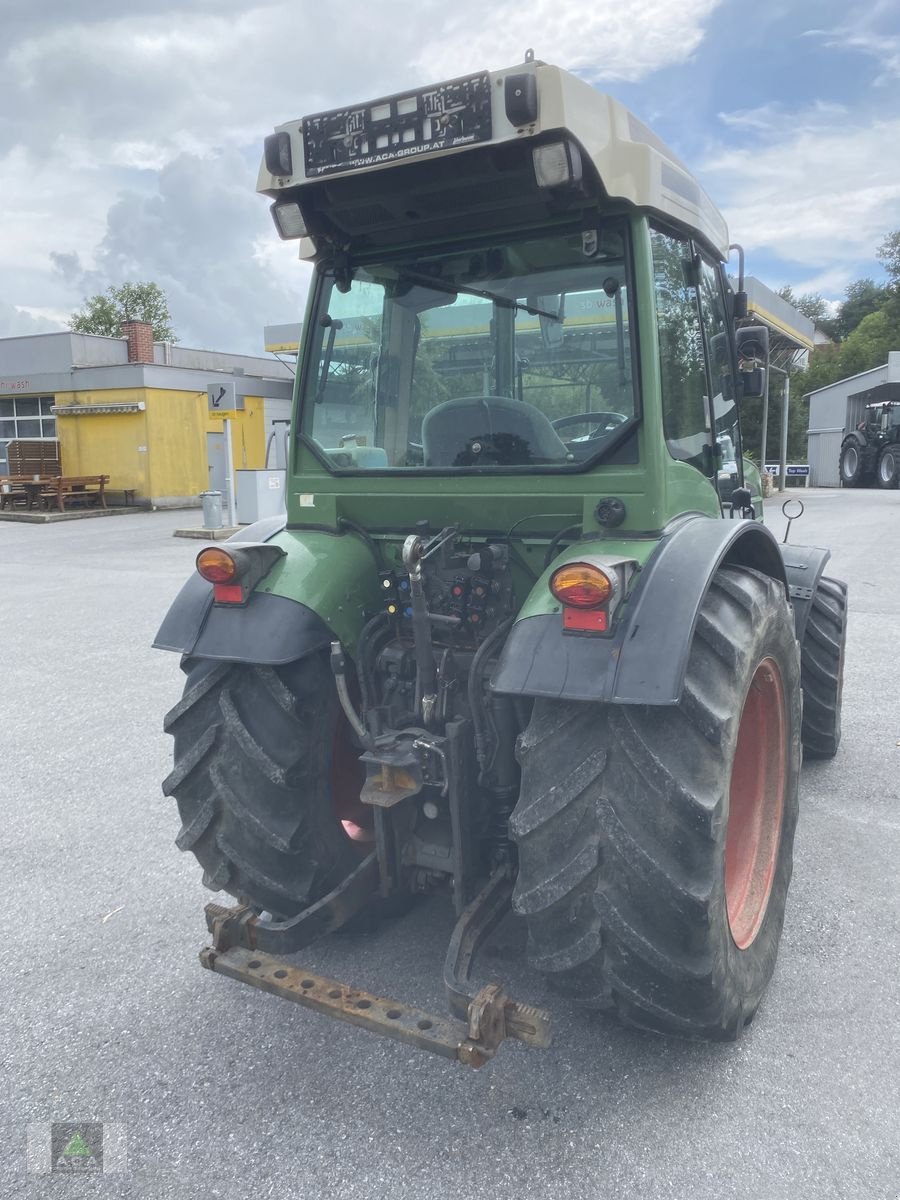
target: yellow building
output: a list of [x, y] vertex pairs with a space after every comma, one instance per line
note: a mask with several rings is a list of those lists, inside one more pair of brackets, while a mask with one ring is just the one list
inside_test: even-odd
[[121, 340], [66, 332], [0, 340], [0, 475], [6, 470], [5, 451], [10, 440], [27, 438], [58, 439], [62, 472], [67, 475], [108, 474], [110, 492], [134, 491], [136, 501], [160, 508], [197, 504], [199, 493], [210, 488], [223, 489], [225, 474], [223, 420], [209, 411], [207, 385], [227, 382], [243, 399], [243, 409], [232, 416], [232, 466], [234, 470], [263, 468], [275, 428], [289, 416], [289, 369], [273, 360], [154, 344], [149, 326], [133, 321]]

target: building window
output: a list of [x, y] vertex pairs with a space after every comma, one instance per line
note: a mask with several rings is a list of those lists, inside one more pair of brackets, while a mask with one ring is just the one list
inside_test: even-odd
[[56, 399], [52, 396], [18, 396], [0, 398], [0, 440], [10, 440], [32, 438], [56, 438], [56, 420], [50, 413]]

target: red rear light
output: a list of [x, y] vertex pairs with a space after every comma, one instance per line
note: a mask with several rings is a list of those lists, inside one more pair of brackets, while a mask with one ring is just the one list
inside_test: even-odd
[[214, 584], [224, 584], [231, 583], [237, 575], [237, 565], [233, 557], [226, 551], [217, 547], [203, 549], [198, 555], [196, 561], [196, 568], [201, 577]]
[[608, 615], [605, 609], [582, 609], [567, 607], [563, 611], [563, 628], [566, 630], [582, 632], [606, 632], [609, 627]]
[[580, 609], [593, 609], [605, 604], [614, 593], [614, 584], [607, 574], [600, 568], [587, 563], [569, 563], [557, 569], [550, 578], [549, 587], [553, 596], [565, 606]]
[[240, 584], [214, 584], [214, 598], [217, 603], [242, 603], [244, 599], [244, 590]]

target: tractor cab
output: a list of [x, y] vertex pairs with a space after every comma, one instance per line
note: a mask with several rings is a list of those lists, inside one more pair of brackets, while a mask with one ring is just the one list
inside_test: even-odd
[[604, 495], [630, 493], [623, 527], [660, 527], [687, 504], [716, 515], [747, 482], [758, 499], [760, 480], [741, 455], [738, 400], [762, 389], [767, 348], [765, 329], [734, 330], [746, 302], [734, 296], [722, 266], [730, 250], [725, 222], [687, 169], [635, 116], [573, 75], [530, 58], [508, 71], [481, 72], [458, 80], [288, 122], [269, 137], [257, 187], [271, 198], [275, 226], [315, 267], [297, 379], [294, 472], [337, 501], [320, 500], [358, 520], [357, 494], [365, 494], [365, 516], [370, 522], [415, 495], [429, 521], [446, 524], [446, 497], [465, 492], [476, 475], [496, 499], [496, 517], [511, 526], [525, 514], [535, 478], [548, 496], [591, 494], [583, 509], [584, 528], [598, 528], [591, 514]]

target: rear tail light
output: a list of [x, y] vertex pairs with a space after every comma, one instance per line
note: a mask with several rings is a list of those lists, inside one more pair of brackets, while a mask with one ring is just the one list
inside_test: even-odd
[[580, 609], [595, 609], [606, 603], [615, 590], [615, 583], [601, 568], [586, 563], [571, 563], [558, 568], [551, 577], [549, 587], [553, 596], [565, 606]]
[[220, 547], [207, 547], [197, 555], [196, 568], [202, 578], [213, 585], [214, 599], [217, 604], [247, 604], [254, 588], [268, 573], [285, 552], [280, 546], [268, 543], [230, 542], [228, 549]]
[[201, 577], [213, 584], [229, 584], [236, 580], [238, 573], [238, 568], [235, 560], [226, 550], [216, 547], [203, 549], [198, 555], [196, 561], [196, 568]]
[[630, 579], [637, 568], [637, 562], [633, 559], [608, 556], [592, 556], [586, 561], [567, 562], [555, 570], [550, 577], [549, 586], [552, 595], [562, 606], [563, 631], [578, 634], [606, 634], [610, 632], [614, 615], [625, 596]]

